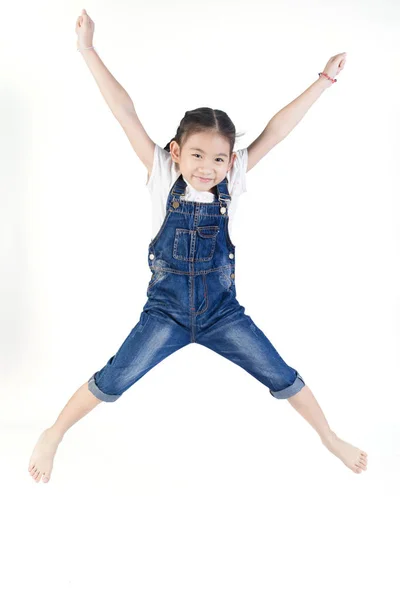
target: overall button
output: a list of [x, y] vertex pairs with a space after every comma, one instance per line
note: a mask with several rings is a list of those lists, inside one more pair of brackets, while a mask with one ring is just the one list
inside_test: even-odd
[[173, 208], [175, 208], [179, 207], [179, 203], [180, 204], [178, 201], [174, 200], [172, 203]]
[[234, 279], [235, 278], [235, 274], [233, 273], [231, 273], [231, 278]]
[[220, 213], [223, 214], [226, 212], [226, 207], [222, 206], [220, 209]]
[[150, 260], [153, 260], [155, 258], [154, 254], [150, 254], [149, 256]]
[[230, 259], [233, 259], [234, 258], [234, 254], [232, 253], [230, 253], [229, 256]]

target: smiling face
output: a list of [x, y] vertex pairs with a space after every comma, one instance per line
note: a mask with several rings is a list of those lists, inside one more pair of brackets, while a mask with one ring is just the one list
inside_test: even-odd
[[181, 148], [176, 141], [172, 141], [170, 145], [170, 152], [172, 160], [179, 164], [179, 168], [184, 178], [198, 191], [209, 191], [213, 188], [225, 178], [226, 174], [231, 168], [237, 155], [234, 153], [229, 161], [230, 146], [227, 139], [214, 131], [191, 134]]

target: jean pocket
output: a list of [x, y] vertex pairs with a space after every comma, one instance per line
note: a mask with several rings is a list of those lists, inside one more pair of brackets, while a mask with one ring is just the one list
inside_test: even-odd
[[232, 285], [232, 280], [228, 271], [223, 271], [219, 273], [219, 281], [221, 285], [222, 285], [224, 289], [230, 289]]
[[163, 279], [168, 275], [167, 271], [158, 270], [154, 272], [153, 272], [149, 283], [147, 288], [147, 292], [153, 288], [153, 286]]
[[193, 259], [193, 262], [208, 261], [212, 259], [214, 254], [216, 243], [218, 233], [220, 229], [218, 225], [210, 225], [208, 226], [200, 226], [193, 230], [181, 228], [177, 228], [175, 233], [173, 249], [173, 257], [178, 260], [188, 261]]

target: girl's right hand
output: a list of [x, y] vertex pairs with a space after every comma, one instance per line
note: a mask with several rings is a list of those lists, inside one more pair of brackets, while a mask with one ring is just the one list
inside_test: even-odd
[[77, 42], [77, 48], [87, 48], [93, 45], [93, 39], [95, 24], [90, 18], [85, 9], [83, 9], [81, 16], [79, 16], [76, 22], [76, 26], [75, 31], [78, 37]]

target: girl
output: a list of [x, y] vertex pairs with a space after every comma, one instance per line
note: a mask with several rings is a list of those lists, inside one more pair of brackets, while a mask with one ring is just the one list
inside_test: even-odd
[[155, 144], [148, 136], [137, 116], [132, 100], [107, 69], [93, 47], [94, 23], [84, 9], [76, 21], [77, 46], [93, 75], [104, 98], [125, 132], [136, 153], [148, 170], [149, 176], [147, 184], [152, 199], [153, 235], [148, 250], [148, 263], [152, 274], [147, 290], [147, 299], [137, 323], [116, 353], [75, 392], [52, 426], [42, 433], [33, 450], [28, 469], [35, 482], [49, 482], [55, 452], [66, 431], [101, 402], [114, 402], [141, 377], [166, 357], [190, 343], [199, 343], [224, 356], [244, 369], [265, 385], [275, 399], [286, 399], [317, 432], [323, 444], [354, 472], [359, 473], [367, 468], [367, 453], [341, 439], [332, 431], [317, 401], [299, 373], [285, 362], [265, 335], [245, 312], [236, 297], [235, 278], [235, 247], [231, 240], [231, 226], [237, 200], [240, 194], [246, 190], [245, 175], [264, 156], [291, 131], [322, 92], [336, 81], [335, 76], [345, 67], [346, 53], [335, 55], [329, 60], [319, 78], [301, 95], [271, 119], [264, 131], [248, 148], [233, 152], [236, 137], [234, 124], [224, 111], [202, 108], [186, 112], [174, 137], [164, 149]]

